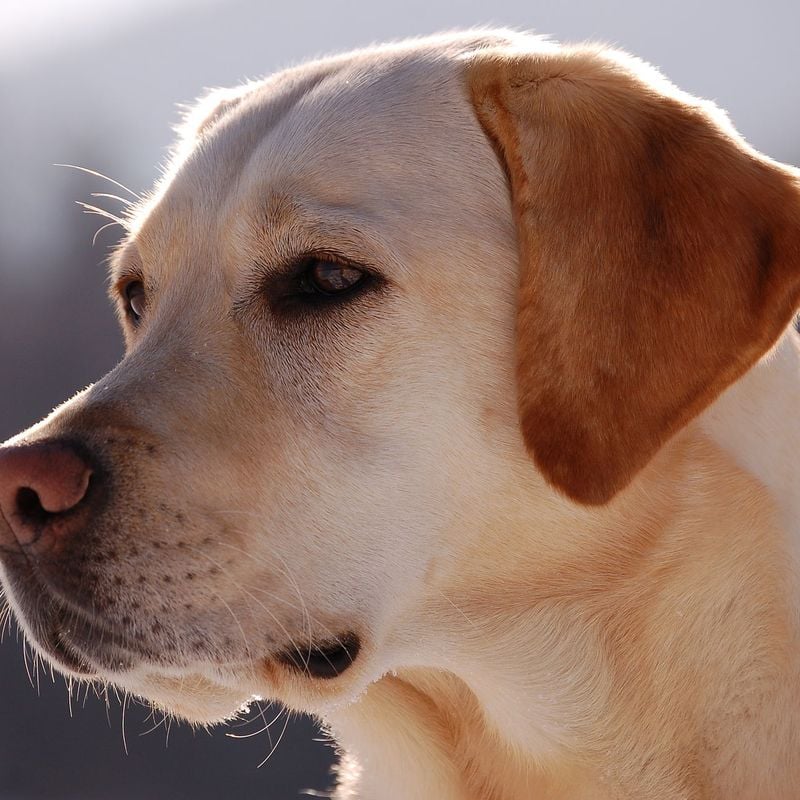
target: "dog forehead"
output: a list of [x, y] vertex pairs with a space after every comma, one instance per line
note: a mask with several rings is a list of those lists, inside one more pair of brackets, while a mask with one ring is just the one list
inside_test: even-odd
[[286, 80], [269, 81], [243, 100], [213, 132], [215, 152], [230, 160], [223, 168], [223, 184], [230, 185], [233, 172], [240, 197], [259, 197], [269, 191], [305, 194], [332, 204], [366, 204], [373, 209], [383, 204], [402, 203], [404, 194], [414, 199], [411, 211], [422, 201], [426, 184], [435, 189], [439, 204], [449, 189], [463, 197], [463, 181], [477, 171], [488, 153], [482, 132], [473, 116], [465, 92], [462, 66], [453, 59], [420, 54], [404, 57], [377, 55], [336, 61], [329, 65], [311, 65], [307, 74], [291, 75]]
[[[381, 48], [314, 62], [222, 94], [215, 106], [205, 108], [195, 130], [191, 131], [138, 226], [136, 238], [160, 255], [201, 236], [219, 242], [230, 238], [229, 231], [248, 227], [241, 220], [261, 216], [273, 197], [317, 207], [353, 209], [399, 234], [436, 235], [442, 230], [470, 230], [480, 218], [505, 226], [509, 218], [507, 190], [501, 168], [475, 116], [468, 96], [462, 55], [477, 46], [497, 41], [483, 35]], [[176, 252], [172, 261], [185, 260]]]

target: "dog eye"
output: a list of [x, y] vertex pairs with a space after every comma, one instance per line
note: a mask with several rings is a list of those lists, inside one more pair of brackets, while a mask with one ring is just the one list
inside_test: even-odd
[[343, 294], [357, 287], [365, 279], [366, 273], [362, 270], [354, 266], [321, 259], [312, 259], [308, 264], [302, 276], [302, 289], [309, 294], [317, 294], [331, 296]]
[[146, 295], [144, 286], [141, 281], [135, 280], [130, 282], [125, 286], [124, 293], [126, 304], [126, 310], [134, 324], [138, 324], [145, 313], [146, 307]]
[[387, 282], [375, 268], [360, 265], [338, 255], [325, 253], [321, 254], [309, 254], [299, 257], [288, 265], [284, 271], [274, 272], [268, 271], [262, 280], [259, 293], [236, 302], [236, 307], [243, 308], [249, 304], [250, 298], [265, 297], [274, 313], [280, 316], [318, 311], [323, 314], [325, 309], [343, 307], [383, 291], [388, 286]]

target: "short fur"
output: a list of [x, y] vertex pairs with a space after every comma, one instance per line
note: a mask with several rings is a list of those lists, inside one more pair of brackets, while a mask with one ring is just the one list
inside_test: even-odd
[[[104, 679], [190, 720], [211, 722], [230, 715], [256, 694], [320, 716], [343, 747], [337, 797], [377, 800], [791, 799], [800, 785], [800, 510], [793, 469], [800, 443], [800, 353], [789, 323], [800, 301], [800, 180], [797, 173], [752, 151], [711, 104], [680, 93], [653, 69], [619, 52], [599, 47], [562, 47], [536, 37], [501, 31], [433, 37], [322, 60], [234, 90], [210, 94], [187, 121], [167, 175], [135, 217], [113, 264], [112, 295], [118, 304], [131, 277], [144, 281], [148, 307], [138, 328], [122, 313], [129, 350], [118, 368], [5, 446], [69, 437], [96, 454], [114, 480], [81, 535], [61, 539], [56, 557], [43, 558], [46, 537], [26, 554], [51, 604], [30, 604], [18, 559], [0, 548], [3, 581], [27, 634], [62, 671], [70, 672], [47, 645], [47, 630]], [[380, 274], [379, 282], [347, 303], [303, 310], [275, 299], [288, 265], [309, 252], [333, 252]], [[297, 672], [279, 655], [356, 631], [362, 647], [352, 667], [328, 681]]]

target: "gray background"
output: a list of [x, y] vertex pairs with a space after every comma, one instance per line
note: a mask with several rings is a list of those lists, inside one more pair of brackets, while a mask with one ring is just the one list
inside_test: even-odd
[[[779, 160], [800, 163], [800, 71], [795, 64], [800, 30], [800, 2], [666, 2], [565, 0], [470, 2], [336, 3], [197, 2], [0, 0], [0, 441], [48, 412], [52, 406], [105, 372], [121, 355], [121, 342], [104, 295], [103, 259], [118, 234], [113, 228], [102, 233], [93, 249], [90, 238], [102, 221], [82, 215], [72, 200], [90, 200], [90, 191], [119, 191], [103, 181], [51, 165], [62, 162], [90, 166], [142, 192], [153, 182], [171, 137], [170, 124], [177, 120], [176, 101], [189, 102], [206, 87], [233, 84], [315, 55], [387, 39], [473, 25], [500, 24], [534, 29], [562, 40], [597, 39], [617, 44], [660, 66], [670, 78], [688, 91], [718, 100], [753, 145]], [[173, 725], [168, 742], [163, 725], [148, 735], [145, 709], [127, 708], [124, 724], [129, 755], [124, 754], [121, 706], [81, 697], [70, 719], [64, 683], [41, 676], [39, 696], [27, 680], [20, 644], [13, 630], [0, 647], [0, 798], [292, 798], [303, 788], [328, 788], [332, 751], [309, 720], [293, 720], [274, 756], [260, 771], [255, 769], [271, 748], [266, 732], [241, 741]], [[264, 724], [254, 711], [252, 723], [228, 732], [257, 732]], [[283, 718], [269, 729], [274, 741], [283, 728]]]

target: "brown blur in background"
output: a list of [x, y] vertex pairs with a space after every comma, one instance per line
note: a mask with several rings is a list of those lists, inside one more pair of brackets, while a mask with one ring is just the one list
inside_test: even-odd
[[[800, 71], [797, 67], [800, 4], [795, 0], [671, 0], [492, 0], [406, 0], [402, 3], [239, 0], [0, 0], [0, 441], [31, 424], [72, 393], [98, 378], [121, 357], [121, 341], [105, 292], [104, 259], [120, 228], [105, 229], [92, 247], [92, 236], [105, 220], [83, 214], [73, 200], [93, 201], [90, 192], [127, 193], [115, 185], [53, 164], [83, 165], [111, 176], [138, 192], [146, 190], [157, 176], [178, 117], [176, 102], [188, 103], [206, 87], [231, 85], [313, 56], [383, 40], [476, 25], [504, 25], [532, 29], [565, 41], [591, 38], [617, 44], [658, 65], [683, 89], [718, 101], [752, 145], [778, 160], [800, 164]], [[270, 760], [257, 770], [284, 729], [285, 715], [259, 733], [279, 713], [275, 707], [253, 708], [249, 722], [208, 733], [179, 725], [154, 727], [145, 710], [130, 704], [124, 714], [115, 697], [108, 704], [82, 691], [73, 697], [71, 718], [65, 683], [40, 672], [38, 694], [27, 676], [20, 642], [13, 627], [0, 647], [0, 800], [38, 798], [95, 799], [223, 798], [281, 800], [297, 797], [302, 789], [329, 789], [333, 750], [310, 720], [292, 718]], [[120, 209], [115, 200], [101, 197], [99, 204], [113, 211]], [[234, 740], [224, 733], [256, 735]]]

